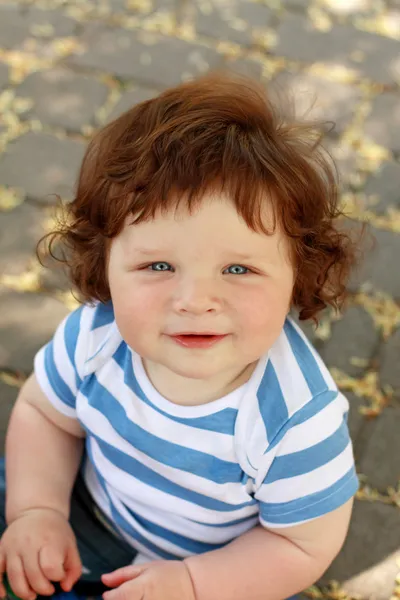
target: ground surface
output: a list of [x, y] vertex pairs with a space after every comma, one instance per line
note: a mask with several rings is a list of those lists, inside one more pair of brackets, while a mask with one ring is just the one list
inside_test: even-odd
[[259, 78], [266, 84], [273, 80], [296, 90], [299, 109], [304, 111], [317, 98], [310, 114], [337, 122], [326, 141], [341, 170], [343, 201], [356, 220], [366, 220], [378, 243], [350, 284], [352, 295], [348, 308], [339, 321], [327, 312], [317, 332], [306, 328], [351, 403], [350, 425], [362, 487], [356, 503], [350, 534], [343, 550], [318, 587], [309, 592], [312, 598], [388, 600], [400, 596], [400, 460], [400, 269], [400, 1], [345, 0], [313, 3], [302, 0], [249, 1], [135, 0], [38, 0], [34, 2], [0, 2], [0, 425], [3, 442], [8, 415], [21, 382], [31, 370], [33, 353], [49, 339], [55, 327], [72, 305], [66, 281], [56, 270], [42, 270], [34, 260], [35, 244], [53, 216], [56, 193], [66, 200], [70, 199], [84, 148], [93, 131], [125, 109], [167, 87], [213, 68], [227, 68]]

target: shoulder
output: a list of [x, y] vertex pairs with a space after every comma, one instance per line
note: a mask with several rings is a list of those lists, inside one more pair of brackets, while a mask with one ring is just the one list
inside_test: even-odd
[[288, 316], [280, 335], [270, 350], [252, 394], [248, 395], [239, 410], [238, 419], [237, 434], [242, 438], [247, 450], [246, 456], [255, 468], [262, 455], [278, 443], [289, 429], [319, 413], [328, 415], [329, 411], [324, 411], [330, 404], [335, 403], [335, 409], [344, 414], [348, 409], [347, 399], [339, 393], [336, 385], [326, 366], [316, 350], [293, 319]]
[[87, 351], [84, 366], [84, 375], [89, 375], [95, 371], [106, 362], [112, 356], [123, 340], [119, 332], [115, 319], [113, 306], [111, 301], [104, 303], [98, 303], [90, 307], [85, 307], [88, 311], [86, 334]]
[[[292, 318], [287, 317], [281, 334], [271, 350], [270, 361], [280, 381], [287, 392], [286, 397], [290, 402], [290, 391], [293, 391], [293, 387], [286, 387], [290, 381], [295, 387], [297, 397], [301, 396], [300, 403], [330, 389], [337, 390], [336, 385], [328, 369], [318, 353], [299, 326]], [[295, 411], [299, 406], [297, 402], [289, 412]]]
[[116, 339], [121, 340], [115, 321], [113, 306], [111, 302], [105, 303], [98, 302], [93, 304], [84, 304], [68, 315], [60, 325], [56, 333], [55, 340], [57, 336], [62, 338], [69, 354], [74, 356], [74, 363], [82, 378], [96, 370], [100, 364], [104, 362], [109, 355], [111, 346], [114, 348]]
[[272, 438], [280, 428], [308, 403], [327, 392], [337, 393], [337, 386], [324, 362], [301, 329], [292, 318], [288, 317], [285, 322], [283, 329], [279, 337], [269, 352], [269, 358], [258, 393], [258, 398], [261, 411], [270, 419], [272, 413], [276, 415], [278, 410], [281, 419], [275, 419], [275, 431], [269, 432]]

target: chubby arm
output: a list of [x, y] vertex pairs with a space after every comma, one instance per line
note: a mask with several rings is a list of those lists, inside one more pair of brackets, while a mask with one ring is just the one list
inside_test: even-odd
[[353, 503], [352, 499], [339, 508], [317, 519], [301, 525], [271, 530], [258, 526], [238, 538], [223, 548], [199, 555], [190, 557], [184, 560], [192, 579], [196, 600], [274, 600], [282, 600], [302, 591], [314, 583], [325, 571], [339, 552], [345, 540], [349, 525]]
[[33, 373], [22, 387], [12, 412], [6, 438], [6, 465], [7, 487], [6, 518], [8, 525], [26, 510], [38, 508], [48, 508], [58, 511], [68, 518], [69, 512], [70, 495], [82, 454], [84, 432], [77, 421], [59, 413], [50, 403], [38, 384]]

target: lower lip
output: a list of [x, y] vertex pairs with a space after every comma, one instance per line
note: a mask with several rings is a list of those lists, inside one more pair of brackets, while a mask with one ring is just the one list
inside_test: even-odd
[[219, 341], [226, 337], [226, 335], [204, 336], [184, 336], [169, 336], [179, 344], [185, 347], [192, 348], [206, 348], [210, 347], [214, 345]]

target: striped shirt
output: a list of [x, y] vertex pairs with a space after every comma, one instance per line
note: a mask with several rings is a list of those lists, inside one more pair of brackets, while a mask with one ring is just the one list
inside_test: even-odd
[[309, 521], [336, 509], [350, 499], [359, 488], [347, 423], [349, 403], [338, 390], [324, 363], [295, 323], [289, 317], [273, 347], [260, 358], [249, 380], [231, 393], [210, 403], [196, 406], [177, 405], [163, 397], [153, 386], [146, 373], [140, 356], [123, 341], [115, 322], [112, 303], [80, 307], [65, 318], [52, 339], [35, 357], [35, 373], [41, 387], [53, 406], [66, 416], [77, 419], [86, 433], [85, 458], [83, 474], [91, 495], [119, 533], [147, 560], [182, 558], [220, 548], [259, 523], [268, 528], [280, 528]]

